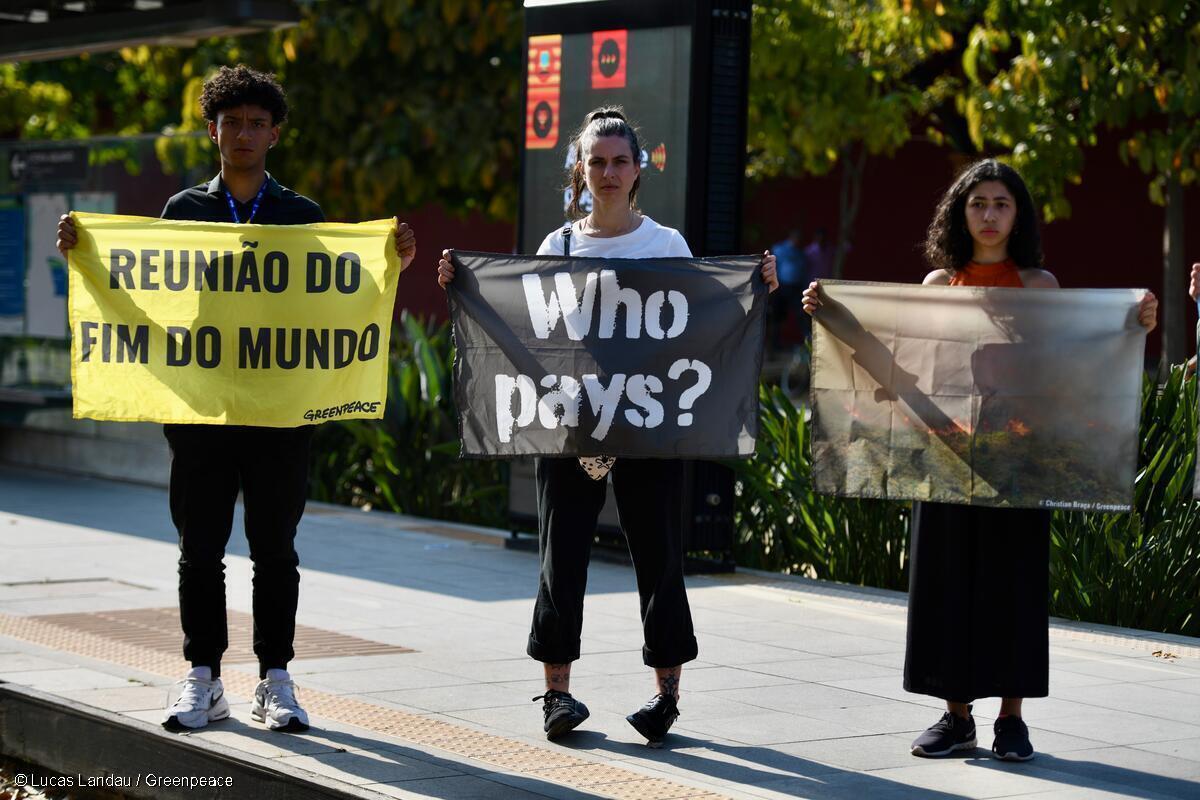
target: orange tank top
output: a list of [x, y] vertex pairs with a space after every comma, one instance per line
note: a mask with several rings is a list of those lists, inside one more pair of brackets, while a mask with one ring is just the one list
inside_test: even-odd
[[1010, 287], [1023, 288], [1023, 283], [1020, 277], [1020, 271], [1013, 261], [1007, 260], [1002, 262], [988, 264], [968, 263], [964, 268], [955, 271], [950, 280], [950, 286]]

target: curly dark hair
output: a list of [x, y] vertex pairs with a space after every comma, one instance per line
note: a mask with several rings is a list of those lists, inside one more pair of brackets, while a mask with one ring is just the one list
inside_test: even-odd
[[204, 83], [199, 102], [203, 117], [210, 122], [215, 122], [220, 111], [245, 105], [256, 105], [270, 112], [273, 125], [279, 125], [286, 120], [288, 112], [286, 94], [274, 75], [252, 69], [243, 63], [234, 67], [222, 66], [219, 71]]
[[984, 181], [998, 181], [1003, 183], [1012, 195], [1016, 204], [1016, 219], [1007, 244], [1009, 258], [1021, 269], [1042, 268], [1043, 258], [1037, 212], [1029, 190], [1018, 172], [1010, 166], [994, 159], [985, 159], [973, 163], [963, 170], [939, 202], [924, 243], [924, 254], [930, 266], [936, 269], [944, 269], [952, 274], [971, 261], [974, 251], [974, 245], [966, 223], [965, 207], [970, 191]]
[[[569, 147], [575, 154], [575, 160], [568, 168], [566, 189], [570, 191], [571, 199], [568, 208], [568, 216], [573, 220], [584, 218], [586, 214], [580, 205], [580, 200], [586, 185], [584, 173], [580, 166], [585, 156], [583, 150], [595, 139], [613, 136], [621, 136], [628, 142], [635, 165], [640, 163], [641, 147], [637, 130], [626, 118], [621, 106], [606, 106], [594, 110], [586, 116], [584, 122], [571, 139]], [[630, 208], [637, 209], [636, 198], [640, 183], [640, 175], [634, 182], [628, 197]]]

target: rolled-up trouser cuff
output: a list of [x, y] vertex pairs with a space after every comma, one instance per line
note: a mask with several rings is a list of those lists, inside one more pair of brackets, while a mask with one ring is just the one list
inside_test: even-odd
[[577, 642], [573, 650], [568, 650], [561, 647], [556, 648], [544, 645], [538, 642], [530, 635], [527, 646], [527, 654], [532, 658], [543, 663], [552, 664], [559, 664], [570, 663], [580, 658], [580, 647]]
[[668, 668], [678, 666], [696, 659], [698, 654], [698, 645], [694, 636], [687, 641], [681, 642], [676, 646], [669, 649], [652, 650], [647, 646], [642, 647], [644, 665], [654, 668]]

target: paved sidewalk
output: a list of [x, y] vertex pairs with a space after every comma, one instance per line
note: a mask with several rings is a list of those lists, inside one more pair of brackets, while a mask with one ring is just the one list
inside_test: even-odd
[[[913, 736], [940, 717], [939, 701], [902, 692], [905, 621], [904, 596], [759, 575], [688, 578], [701, 658], [684, 669], [680, 718], [665, 750], [650, 750], [623, 719], [653, 694], [652, 673], [642, 665], [632, 570], [596, 561], [590, 569], [583, 657], [575, 669], [571, 688], [593, 711], [583, 728], [556, 746], [541, 736], [540, 666], [523, 655], [538, 567], [535, 554], [504, 550], [500, 534], [422, 520], [314, 505], [305, 516], [298, 542], [302, 563], [298, 657], [291, 667], [315, 727], [306, 735], [271, 734], [249, 719], [248, 700], [257, 669], [245, 660], [225, 665], [225, 683], [235, 702], [233, 717], [182, 739], [222, 744], [269, 760], [292, 775], [316, 774], [384, 796], [458, 798], [768, 798], [1200, 797], [1200, 640], [1060, 623], [1051, 632], [1051, 697], [1025, 703], [1038, 758], [1027, 764], [1005, 764], [988, 758], [996, 700], [976, 704], [981, 749], [945, 761], [919, 760], [908, 753]], [[0, 469], [0, 679], [156, 724], [168, 688], [185, 668], [175, 627], [175, 539], [162, 490], [96, 480]], [[227, 574], [234, 660], [247, 658], [245, 614], [250, 608], [250, 571], [239, 517], [230, 547]]]

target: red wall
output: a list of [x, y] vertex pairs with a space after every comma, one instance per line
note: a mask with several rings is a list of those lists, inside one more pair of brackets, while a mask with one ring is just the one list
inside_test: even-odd
[[[418, 243], [417, 259], [401, 274], [398, 284], [396, 313], [405, 308], [419, 315], [441, 319], [449, 318], [444, 291], [436, 284], [437, 262], [444, 247], [508, 253], [515, 248], [515, 224], [490, 221], [480, 214], [461, 217], [449, 213], [439, 206], [427, 206], [401, 215], [401, 220], [410, 224], [416, 232]], [[164, 174], [155, 158], [144, 159], [144, 168], [141, 174], [130, 176], [120, 164], [105, 167], [100, 185], [118, 194], [117, 213], [157, 217], [169, 197], [191, 183], [182, 176]], [[199, 177], [206, 181], [212, 176], [202, 172]]]
[[[1042, 227], [1046, 264], [1064, 287], [1145, 287], [1162, 297], [1162, 234], [1165, 210], [1148, 201], [1148, 178], [1135, 167], [1120, 163], [1115, 136], [1105, 138], [1086, 153], [1082, 185], [1068, 187], [1067, 197], [1072, 207], [1071, 217]], [[924, 143], [912, 143], [892, 158], [874, 158], [868, 162], [864, 177], [863, 194], [850, 252], [845, 263], [845, 278], [858, 280], [919, 281], [928, 270], [918, 250], [936, 203], [956, 173], [955, 163], [945, 149]], [[745, 212], [744, 250], [759, 251], [783, 238], [798, 223], [808, 236], [818, 227], [826, 227], [832, 235], [837, 230], [840, 172], [823, 177], [772, 181], [748, 185]], [[1200, 217], [1192, 213], [1186, 217], [1185, 262], [1200, 261]], [[1200, 208], [1200, 190], [1194, 187], [1185, 192], [1185, 209]], [[1195, 329], [1196, 305], [1187, 301], [1188, 332]], [[1160, 344], [1157, 331], [1151, 335], [1147, 353], [1156, 355]]]
[[515, 246], [515, 224], [490, 221], [478, 213], [465, 217], [454, 216], [439, 206], [429, 206], [399, 215], [402, 222], [406, 222], [413, 227], [417, 238], [417, 258], [399, 277], [396, 310], [406, 309], [418, 315], [443, 319], [448, 318], [448, 310], [444, 291], [436, 284], [437, 263], [443, 250], [453, 248], [504, 253], [512, 253]]
[[[1115, 136], [1106, 138], [1086, 153], [1083, 184], [1067, 188], [1073, 215], [1042, 227], [1046, 264], [1065, 287], [1146, 287], [1162, 298], [1162, 229], [1165, 211], [1148, 200], [1146, 175], [1119, 162]], [[926, 143], [911, 143], [892, 158], [873, 158], [867, 164], [859, 213], [844, 272], [848, 279], [916, 282], [928, 271], [919, 249], [936, 203], [957, 172], [955, 157], [946, 150]], [[441, 319], [447, 316], [446, 298], [436, 283], [436, 264], [443, 247], [511, 253], [515, 245], [515, 225], [485, 220], [479, 213], [461, 219], [438, 206], [428, 206], [401, 216], [415, 228], [418, 239], [418, 258], [399, 280], [397, 307]], [[837, 232], [840, 171], [821, 177], [773, 180], [747, 184], [744, 214], [743, 250], [756, 253], [785, 238], [788, 231], [799, 223], [807, 238], [819, 226]], [[1186, 216], [1185, 257], [1187, 264], [1200, 260], [1200, 214]], [[1185, 209], [1200, 208], [1200, 188], [1185, 191]], [[1196, 305], [1187, 301], [1188, 332], [1195, 329]], [[1148, 354], [1156, 356], [1160, 341], [1156, 332], [1149, 337]]]

